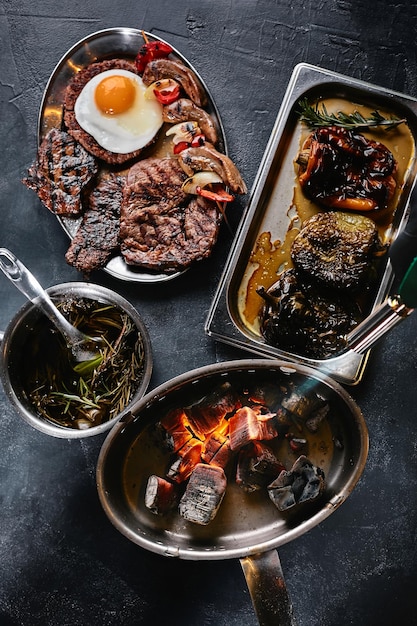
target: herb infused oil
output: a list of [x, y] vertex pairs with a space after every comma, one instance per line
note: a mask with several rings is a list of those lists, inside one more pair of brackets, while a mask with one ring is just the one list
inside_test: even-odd
[[70, 298], [56, 304], [67, 319], [88, 336], [103, 338], [103, 347], [96, 359], [80, 363], [75, 363], [62, 335], [44, 316], [38, 319], [23, 348], [20, 369], [24, 390], [30, 403], [42, 417], [63, 427], [78, 429], [87, 429], [110, 420], [127, 406], [141, 382], [143, 375], [144, 353], [141, 335], [131, 318], [117, 307], [85, 298]]

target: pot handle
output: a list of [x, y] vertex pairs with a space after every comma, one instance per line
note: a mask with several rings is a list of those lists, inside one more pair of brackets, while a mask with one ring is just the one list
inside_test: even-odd
[[296, 626], [292, 605], [287, 589], [278, 553], [275, 549], [239, 559], [240, 561], [252, 601], [260, 626]]

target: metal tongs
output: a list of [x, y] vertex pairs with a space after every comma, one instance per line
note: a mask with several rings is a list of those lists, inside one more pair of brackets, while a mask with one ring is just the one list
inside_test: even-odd
[[417, 205], [411, 209], [406, 226], [400, 233], [390, 247], [389, 256], [396, 280], [400, 284], [395, 295], [391, 295], [346, 337], [347, 345], [349, 349], [361, 354], [365, 353], [369, 349], [385, 334], [414, 311], [417, 306]]

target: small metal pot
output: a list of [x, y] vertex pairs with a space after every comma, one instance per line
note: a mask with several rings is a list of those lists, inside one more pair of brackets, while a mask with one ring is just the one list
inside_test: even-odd
[[[22, 418], [33, 427], [49, 435], [61, 438], [81, 438], [100, 434], [112, 428], [119, 418], [119, 414], [99, 425], [83, 430], [74, 429], [54, 424], [36, 412], [26, 396], [22, 383], [19, 364], [21, 357], [21, 351], [36, 322], [43, 314], [33, 303], [27, 302], [17, 313], [0, 336], [1, 342], [1, 352], [0, 371], [5, 393]], [[117, 306], [131, 318], [141, 335], [143, 343], [144, 357], [143, 377], [138, 389], [127, 408], [131, 407], [134, 403], [144, 395], [150, 382], [153, 364], [150, 338], [147, 330], [140, 316], [136, 310], [129, 302], [112, 290], [90, 283], [72, 282], [53, 286], [46, 290], [55, 303], [69, 296], [78, 296]]]
[[[157, 554], [189, 560], [239, 558], [242, 566], [260, 624], [264, 626], [288, 626], [293, 623], [292, 610], [276, 548], [298, 537], [324, 520], [344, 502], [354, 488], [364, 469], [368, 451], [368, 432], [362, 413], [350, 395], [334, 380], [306, 366], [271, 360], [242, 360], [209, 365], [179, 376], [151, 391], [122, 416], [107, 437], [100, 452], [97, 468], [98, 493], [104, 510], [117, 529], [134, 543]], [[266, 495], [249, 497], [233, 481], [228, 485], [225, 498], [214, 520], [204, 527], [184, 521], [177, 513], [163, 517], [152, 514], [144, 505], [144, 492], [148, 476], [160, 473], [166, 465], [160, 449], [152, 443], [152, 428], [169, 409], [189, 405], [208, 394], [218, 385], [227, 381], [241, 389], [255, 389], [262, 386], [295, 384], [298, 391], [313, 389], [329, 402], [332, 417], [326, 425], [328, 442], [338, 441], [341, 445], [327, 445], [313, 447], [307, 456], [326, 471], [326, 490], [321, 498], [295, 514], [280, 514]]]

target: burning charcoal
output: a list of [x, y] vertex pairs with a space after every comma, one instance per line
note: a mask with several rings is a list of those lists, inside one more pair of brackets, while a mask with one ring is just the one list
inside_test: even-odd
[[330, 408], [329, 404], [325, 403], [311, 414], [307, 419], [305, 423], [306, 427], [310, 432], [315, 433], [318, 431], [319, 427], [322, 422], [327, 416], [329, 412]]
[[226, 434], [230, 425], [225, 421], [221, 428], [215, 431], [206, 439], [201, 457], [205, 463], [214, 465], [225, 469], [229, 461], [232, 457], [233, 453], [230, 448], [230, 441]]
[[267, 406], [269, 410], [274, 411], [278, 409], [283, 397], [283, 391], [279, 386], [270, 384], [265, 384], [261, 387], [257, 387], [247, 391], [247, 396], [249, 403]]
[[226, 416], [241, 405], [237, 395], [232, 388], [231, 383], [224, 383], [199, 401], [186, 409], [186, 414], [190, 425], [193, 431], [201, 438], [208, 433], [212, 432], [221, 422]]
[[264, 488], [285, 468], [277, 458], [269, 446], [260, 442], [255, 441], [239, 451], [236, 478], [236, 483], [249, 493]]
[[225, 493], [226, 489], [227, 483], [224, 471], [220, 468], [200, 463], [195, 468], [191, 475], [185, 491], [180, 501], [179, 508], [180, 515], [187, 520], [202, 525], [206, 525], [212, 521], [217, 513]]
[[324, 400], [315, 393], [301, 393], [297, 391], [292, 391], [289, 396], [288, 396], [282, 400], [282, 405], [285, 409], [299, 418], [304, 420], [308, 418], [311, 412], [322, 406]]
[[311, 501], [318, 497], [323, 491], [325, 486], [324, 473], [322, 469], [313, 465], [303, 454], [296, 461], [290, 471], [281, 471], [277, 479], [268, 486], [268, 493], [271, 500], [280, 511], [288, 510], [296, 505]]
[[229, 423], [230, 446], [232, 450], [238, 450], [251, 441], [258, 440], [269, 440], [279, 436], [274, 421], [275, 414], [262, 414], [249, 407], [242, 407], [230, 418]]
[[167, 472], [167, 477], [176, 483], [181, 483], [188, 479], [194, 468], [201, 460], [201, 455], [203, 447], [203, 443], [195, 439], [191, 441], [178, 452], [178, 456]]
[[176, 507], [178, 503], [178, 495], [176, 487], [174, 484], [156, 475], [151, 475], [148, 479], [145, 494], [145, 506], [153, 513], [157, 515], [165, 515]]
[[164, 441], [164, 446], [170, 451], [174, 453], [178, 451], [193, 438], [193, 434], [187, 429], [187, 419], [183, 409], [175, 409], [168, 412], [166, 416], [159, 422], [159, 428]]

